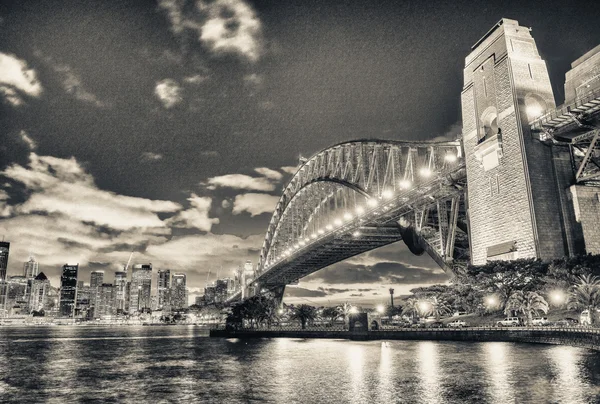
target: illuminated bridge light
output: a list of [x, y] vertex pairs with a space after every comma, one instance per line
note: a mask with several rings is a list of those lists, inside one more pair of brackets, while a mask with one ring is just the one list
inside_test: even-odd
[[324, 230], [320, 229], [318, 230], [318, 234], [324, 234]]
[[356, 212], [359, 216], [360, 215], [364, 213], [364, 208], [359, 206], [359, 207], [356, 208]]
[[312, 239], [316, 239], [317, 238], [317, 234], [315, 233], [314, 232], [311, 236]]
[[393, 197], [393, 192], [390, 190], [384, 190], [382, 193], [382, 197], [386, 199], [389, 199]]
[[431, 171], [428, 167], [424, 167], [419, 170], [419, 174], [424, 177], [430, 177], [432, 173]]
[[310, 241], [310, 240], [308, 237], [303, 240], [307, 243], [311, 242]]
[[343, 216], [343, 218], [347, 221], [352, 219], [352, 215], [350, 213], [346, 212]]
[[340, 226], [342, 223], [343, 222], [339, 219], [336, 219], [334, 222], [335, 225]]
[[353, 234], [354, 237], [358, 237], [362, 234], [358, 231], [355, 231]]
[[330, 224], [329, 223], [326, 227], [327, 230], [332, 230], [333, 226]]
[[372, 198], [370, 198], [369, 200], [368, 198], [367, 204], [371, 207], [376, 207], [378, 205], [378, 201], [376, 199]]
[[444, 158], [447, 162], [456, 162], [457, 158], [458, 157], [454, 154], [452, 153], [447, 153]]
[[411, 181], [407, 179], [404, 179], [399, 182], [400, 189], [410, 189], [412, 185]]

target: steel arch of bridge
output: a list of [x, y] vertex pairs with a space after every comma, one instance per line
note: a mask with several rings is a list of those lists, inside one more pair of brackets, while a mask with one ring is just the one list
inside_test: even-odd
[[464, 211], [464, 192], [466, 177], [460, 142], [414, 142], [365, 139], [341, 143], [316, 153], [301, 166], [285, 188], [270, 221], [262, 248], [253, 286], [267, 289], [291, 283], [317, 270], [360, 253], [403, 239], [414, 253], [419, 254], [425, 251], [432, 256], [441, 267], [447, 270], [455, 255], [456, 228]]

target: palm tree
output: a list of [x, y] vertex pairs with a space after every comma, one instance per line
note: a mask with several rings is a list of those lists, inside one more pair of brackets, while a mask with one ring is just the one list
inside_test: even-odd
[[541, 295], [536, 292], [529, 291], [531, 292], [516, 291], [511, 294], [507, 301], [504, 314], [509, 315], [511, 311], [518, 311], [524, 314], [527, 318], [527, 323], [530, 324], [532, 320], [533, 314], [536, 314], [540, 311], [545, 314], [548, 312], [549, 306], [545, 299]]
[[441, 316], [447, 314], [451, 312], [451, 308], [448, 304], [446, 300], [442, 298], [438, 298], [436, 295], [428, 299], [429, 304], [430, 302], [431, 308], [429, 314], [435, 316], [436, 321], [439, 321]]
[[302, 329], [305, 329], [307, 322], [313, 321], [316, 317], [316, 308], [312, 306], [304, 304], [302, 304], [296, 307], [295, 307], [293, 312], [290, 318], [296, 320], [300, 321]]
[[579, 276], [577, 283], [570, 288], [568, 307], [572, 309], [584, 310], [587, 309], [589, 313], [591, 324], [594, 324], [596, 315], [595, 314], [596, 310], [600, 305], [600, 278], [591, 275]]
[[402, 310], [402, 314], [404, 315], [411, 316], [414, 321], [419, 315], [420, 311], [419, 305], [419, 301], [415, 298], [409, 298], [405, 303]]
[[344, 321], [347, 325], [349, 316], [351, 314], [352, 308], [353, 307], [349, 302], [345, 302], [344, 304], [338, 307], [338, 309], [339, 313], [343, 316], [344, 320]]
[[334, 322], [341, 316], [340, 310], [336, 307], [327, 307], [323, 309], [322, 313], [322, 317], [328, 320], [333, 327]]

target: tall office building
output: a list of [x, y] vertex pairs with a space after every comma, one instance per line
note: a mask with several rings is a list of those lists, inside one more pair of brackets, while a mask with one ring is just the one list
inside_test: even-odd
[[233, 281], [228, 278], [223, 279], [218, 279], [215, 283], [215, 302], [221, 303], [226, 301], [229, 293], [232, 288]]
[[78, 264], [72, 265], [64, 264], [61, 279], [59, 311], [60, 315], [66, 317], [73, 317], [75, 308], [77, 290], [77, 286]]
[[48, 292], [49, 294], [50, 283], [48, 279], [42, 271], [34, 278], [31, 285], [31, 289], [29, 301], [29, 311], [37, 311], [46, 310], [47, 306]]
[[151, 307], [151, 290], [152, 268], [152, 264], [138, 264], [133, 266], [130, 290], [130, 304], [129, 311], [134, 312], [152, 308]]
[[0, 244], [0, 281], [6, 281], [6, 277], [8, 261], [10, 245], [10, 242], [1, 241]]
[[90, 275], [90, 306], [95, 308], [99, 295], [99, 288], [104, 282], [104, 271], [92, 271]]
[[6, 277], [8, 260], [10, 244], [11, 243], [2, 241], [0, 244], [0, 311], [5, 312], [6, 308], [6, 302], [7, 289]]
[[173, 309], [183, 309], [188, 307], [187, 296], [186, 279], [186, 275], [182, 273], [174, 273], [172, 277], [171, 284], [171, 305]]
[[114, 289], [112, 284], [104, 283], [98, 287], [98, 295], [97, 306], [95, 310], [95, 317], [109, 316], [114, 314], [114, 298], [113, 291]]
[[117, 314], [120, 314], [127, 311], [127, 273], [123, 271], [116, 271], [115, 274], [113, 291], [114, 295], [115, 305], [114, 309]]
[[158, 308], [160, 309], [170, 306], [169, 301], [170, 297], [169, 296], [171, 280], [170, 277], [171, 277], [170, 270], [158, 270], [157, 286]]
[[39, 262], [35, 261], [34, 257], [30, 257], [28, 262], [24, 263], [23, 271], [23, 275], [28, 279], [32, 279], [36, 277], [38, 275], [39, 271]]

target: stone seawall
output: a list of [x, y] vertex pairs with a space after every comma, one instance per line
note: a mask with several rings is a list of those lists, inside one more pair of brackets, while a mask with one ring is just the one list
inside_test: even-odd
[[407, 329], [351, 332], [347, 331], [303, 330], [244, 330], [232, 331], [220, 329], [214, 329], [210, 331], [210, 337], [235, 338], [318, 338], [364, 340], [429, 340], [452, 341], [493, 342], [513, 342], [557, 344], [582, 347], [600, 351], [600, 330], [595, 329], [575, 328], [564, 329], [534, 328], [468, 328], [464, 329]]

